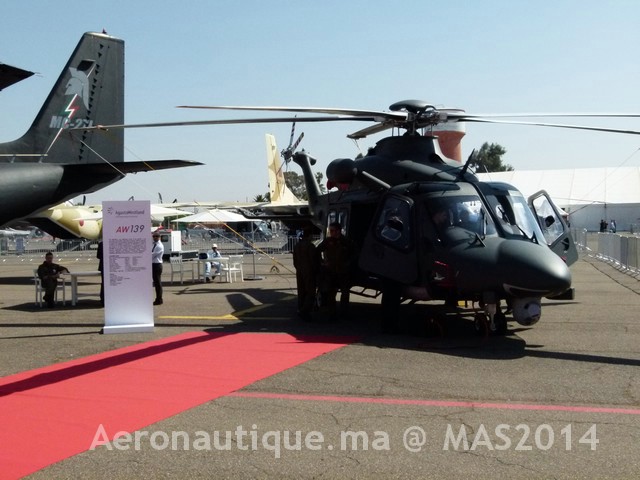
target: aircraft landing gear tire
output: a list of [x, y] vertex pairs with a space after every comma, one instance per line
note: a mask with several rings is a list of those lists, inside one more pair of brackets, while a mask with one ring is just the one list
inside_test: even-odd
[[394, 282], [387, 281], [383, 287], [381, 307], [383, 317], [382, 320], [382, 329], [383, 333], [394, 334], [399, 332], [399, 321], [398, 317], [401, 300], [401, 293], [400, 286]]
[[489, 323], [487, 318], [485, 314], [481, 313], [477, 313], [474, 318], [474, 324], [475, 330], [478, 335], [482, 337], [486, 337], [489, 333]]
[[425, 336], [433, 338], [442, 338], [445, 336], [445, 332], [443, 319], [438, 316], [428, 317], [425, 330]]

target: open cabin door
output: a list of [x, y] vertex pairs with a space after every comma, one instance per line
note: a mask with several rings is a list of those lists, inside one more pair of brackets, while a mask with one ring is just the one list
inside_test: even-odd
[[373, 220], [371, 227], [365, 238], [359, 261], [360, 268], [377, 276], [405, 284], [412, 284], [418, 276], [418, 269], [416, 251], [414, 244], [414, 229], [413, 200], [393, 194], [385, 197]]
[[540, 226], [549, 247], [569, 265], [573, 264], [578, 258], [578, 253], [567, 224], [564, 219], [561, 211], [552, 201], [546, 191], [539, 191], [528, 198], [528, 202], [533, 213]]

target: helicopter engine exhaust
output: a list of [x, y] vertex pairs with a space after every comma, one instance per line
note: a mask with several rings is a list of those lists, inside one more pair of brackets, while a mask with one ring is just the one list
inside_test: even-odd
[[513, 316], [517, 323], [524, 326], [532, 326], [540, 320], [541, 314], [541, 303], [540, 298], [529, 297], [527, 298], [519, 298], [513, 299]]
[[354, 160], [347, 158], [337, 159], [331, 162], [326, 169], [328, 184], [333, 185], [337, 185], [344, 184], [351, 185], [356, 178], [369, 189], [376, 190], [389, 190], [391, 186], [378, 178], [363, 170], [359, 170]]
[[328, 180], [335, 184], [351, 184], [356, 177], [358, 171], [354, 160], [347, 158], [333, 160], [327, 167], [326, 172]]

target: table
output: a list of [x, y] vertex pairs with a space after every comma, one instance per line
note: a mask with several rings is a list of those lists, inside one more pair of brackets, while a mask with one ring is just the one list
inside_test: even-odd
[[[203, 283], [205, 280], [204, 274], [205, 270], [205, 262], [217, 262], [221, 264], [221, 269], [223, 265], [228, 264], [229, 258], [226, 256], [220, 256], [222, 257], [217, 257], [209, 259], [209, 258], [200, 259], [200, 258], [191, 260], [198, 262], [198, 277]], [[213, 265], [211, 266], [212, 272], [214, 271]]]
[[82, 277], [92, 277], [101, 276], [101, 271], [75, 271], [67, 273], [71, 280], [71, 289], [72, 299], [71, 303], [73, 307], [77, 304], [77, 300], [79, 296], [99, 296], [99, 294], [93, 293], [78, 293], [78, 279]]

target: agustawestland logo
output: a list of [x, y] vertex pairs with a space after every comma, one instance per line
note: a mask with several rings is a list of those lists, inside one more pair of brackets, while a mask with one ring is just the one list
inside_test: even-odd
[[59, 129], [76, 128], [93, 127], [93, 120], [88, 118], [74, 118], [81, 107], [80, 100], [87, 111], [89, 107], [89, 80], [87, 75], [81, 70], [71, 67], [68, 70], [71, 76], [65, 87], [64, 95], [71, 98], [66, 108], [62, 111], [61, 115], [52, 115], [50, 123], [50, 128]]
[[146, 213], [145, 209], [126, 209], [124, 210], [115, 210], [115, 213], [114, 211], [116, 217], [131, 217], [144, 216]]
[[105, 210], [108, 216], [125, 217], [132, 217], [147, 216], [146, 208], [127, 207], [121, 208], [123, 209], [118, 209], [118, 207], [113, 207], [109, 206]]

